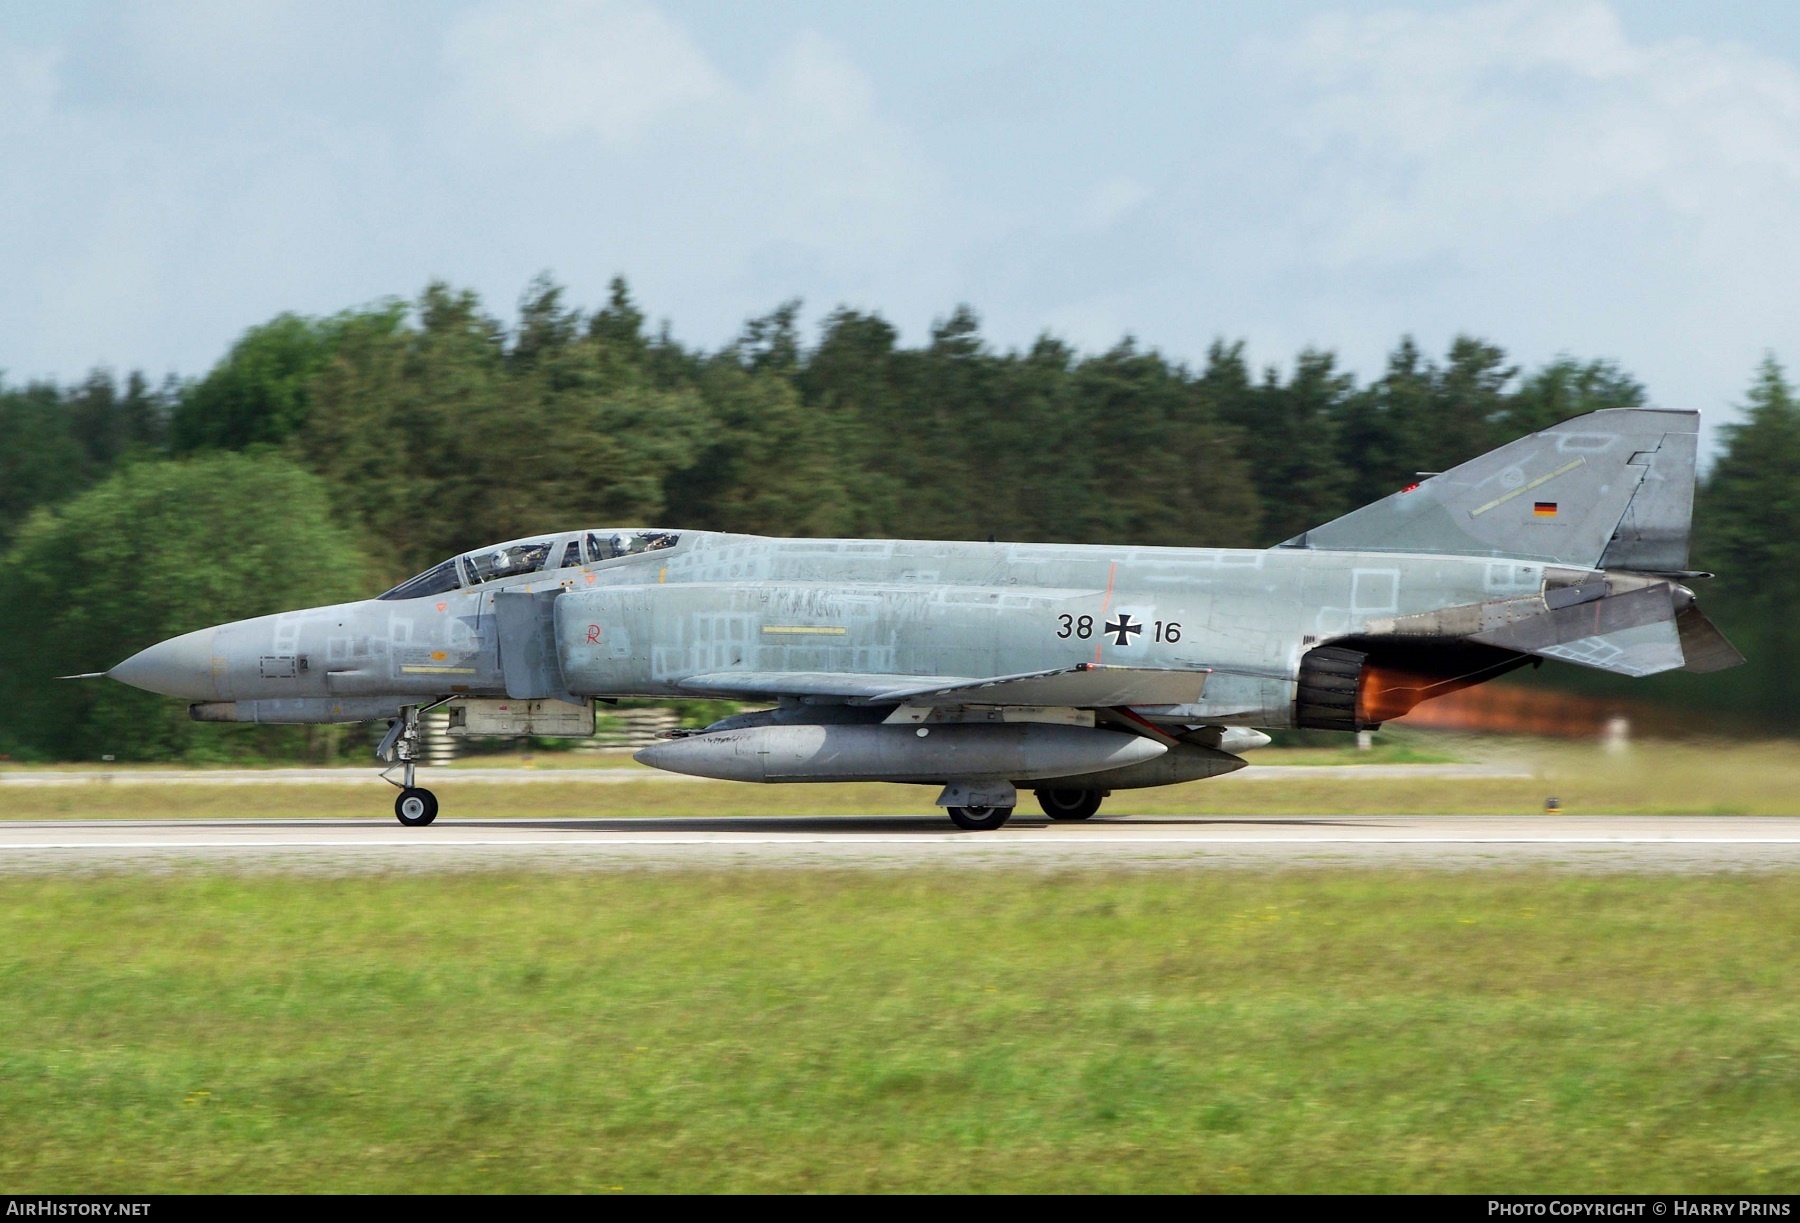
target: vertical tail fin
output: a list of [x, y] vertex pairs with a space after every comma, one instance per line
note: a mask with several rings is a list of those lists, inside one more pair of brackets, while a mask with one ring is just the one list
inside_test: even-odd
[[1577, 567], [1676, 573], [1686, 567], [1695, 477], [1698, 412], [1632, 408], [1602, 410], [1571, 419], [1496, 449], [1393, 495], [1310, 530], [1279, 546], [1338, 551], [1394, 552], [1514, 557]]

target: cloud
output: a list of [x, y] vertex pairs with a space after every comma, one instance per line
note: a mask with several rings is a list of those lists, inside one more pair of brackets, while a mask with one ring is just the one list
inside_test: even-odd
[[868, 254], [869, 242], [893, 243], [901, 247], [926, 237], [918, 228], [934, 186], [932, 175], [904, 128], [879, 116], [873, 84], [841, 47], [816, 33], [802, 32], [777, 58], [765, 83], [733, 100], [743, 117], [742, 140], [751, 158], [769, 158], [775, 196], [782, 200], [782, 238], [795, 241], [831, 243], [843, 254]]
[[[803, 28], [787, 35], [751, 73], [726, 74], [671, 19], [644, 4], [619, 0], [567, 0], [548, 9], [514, 0], [494, 0], [458, 18], [445, 39], [445, 61], [452, 78], [450, 107], [436, 121], [468, 166], [475, 193], [494, 198], [496, 212], [557, 210], [572, 222], [577, 212], [603, 237], [632, 233], [632, 246], [607, 240], [614, 266], [653, 283], [667, 279], [713, 285], [713, 297], [741, 317], [801, 292], [841, 295], [873, 267], [893, 269], [920, 262], [935, 188], [933, 176], [904, 128], [882, 116], [871, 79], [837, 42]], [[565, 275], [598, 274], [579, 252], [544, 257]], [[476, 135], [460, 139], [465, 113], [475, 119]], [[495, 183], [495, 163], [508, 167], [509, 183]], [[701, 317], [712, 330], [725, 321]]]
[[1609, 6], [1515, 1], [1448, 13], [1387, 12], [1364, 18], [1330, 17], [1311, 22], [1296, 45], [1275, 54], [1282, 82], [1301, 99], [1289, 121], [1294, 144], [1306, 154], [1306, 173], [1324, 188], [1315, 217], [1328, 209], [1335, 220], [1319, 225], [1314, 254], [1331, 264], [1478, 248], [1630, 197], [1748, 238], [1737, 216], [1744, 190], [1790, 195], [1800, 183], [1800, 78], [1790, 66], [1743, 49], [1686, 39], [1650, 46], [1632, 44]]
[[887, 275], [915, 275], [948, 255], [931, 247], [933, 177], [904, 127], [883, 115], [872, 80], [839, 43], [803, 29], [779, 31], [764, 52], [722, 69], [669, 14], [640, 0], [482, 1], [455, 9], [375, 12], [278, 1], [250, 10], [209, 0], [99, 12], [29, 46], [0, 29], [0, 153], [9, 188], [0, 194], [0, 365], [11, 377], [76, 376], [93, 362], [199, 373], [240, 331], [284, 309], [321, 314], [392, 293], [411, 294], [434, 276], [476, 287], [499, 313], [536, 270], [550, 268], [580, 299], [597, 299], [612, 273], [627, 273], [643, 299], [701, 343], [722, 343], [745, 318], [799, 292], [827, 305], [849, 296], [886, 306], [874, 284]]
[[1633, 40], [1609, 4], [1509, 0], [1460, 8], [1318, 15], [1286, 36], [1250, 42], [1238, 65], [1250, 117], [1235, 147], [1211, 149], [1185, 187], [1194, 220], [1183, 232], [1192, 267], [1232, 278], [1259, 319], [1249, 324], [1285, 350], [1310, 340], [1348, 348], [1366, 373], [1395, 335], [1410, 330], [1437, 344], [1457, 329], [1484, 333], [1534, 361], [1563, 349], [1622, 358], [1665, 404], [1712, 409], [1746, 380], [1760, 350], [1800, 334], [1800, 247], [1787, 236], [1800, 231], [1800, 75], [1791, 64], [1743, 46], [1699, 39]]
[[10, 46], [0, 41], [0, 131], [27, 133], [43, 123], [51, 112], [57, 89], [59, 55], [54, 48], [30, 48]]
[[1113, 175], [1098, 183], [1088, 195], [1080, 210], [1082, 219], [1087, 225], [1102, 229], [1112, 226], [1134, 212], [1149, 199], [1152, 193], [1147, 187], [1133, 178], [1123, 175]]
[[480, 110], [504, 116], [533, 134], [551, 139], [587, 133], [612, 146], [630, 143], [670, 113], [719, 97], [725, 86], [713, 66], [682, 30], [657, 10], [636, 0], [551, 0], [527, 3], [496, 0], [457, 16], [445, 40], [445, 59], [452, 72], [460, 76], [471, 103]]

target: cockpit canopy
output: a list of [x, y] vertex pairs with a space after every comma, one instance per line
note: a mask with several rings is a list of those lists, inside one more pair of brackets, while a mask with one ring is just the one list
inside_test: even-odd
[[680, 539], [679, 533], [642, 529], [605, 529], [576, 532], [541, 538], [516, 540], [481, 548], [447, 560], [378, 596], [384, 601], [426, 597], [520, 575], [601, 562], [673, 547]]

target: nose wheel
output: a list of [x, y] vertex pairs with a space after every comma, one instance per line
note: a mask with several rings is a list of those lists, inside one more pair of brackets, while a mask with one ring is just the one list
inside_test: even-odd
[[401, 824], [411, 827], [430, 825], [436, 817], [439, 804], [434, 794], [427, 789], [416, 787], [405, 787], [397, 797], [395, 803], [395, 814]]

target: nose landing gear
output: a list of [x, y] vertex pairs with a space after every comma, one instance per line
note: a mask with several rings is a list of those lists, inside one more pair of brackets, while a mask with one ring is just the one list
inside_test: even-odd
[[[431, 791], [415, 785], [415, 769], [422, 741], [419, 716], [421, 708], [407, 705], [401, 711], [401, 717], [392, 723], [376, 751], [377, 758], [390, 766], [381, 773], [382, 778], [400, 787], [401, 791], [395, 802], [395, 814], [401, 824], [411, 827], [430, 825], [437, 816], [439, 803]], [[390, 775], [397, 766], [402, 770], [403, 781], [395, 781]]]

